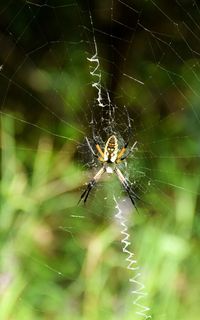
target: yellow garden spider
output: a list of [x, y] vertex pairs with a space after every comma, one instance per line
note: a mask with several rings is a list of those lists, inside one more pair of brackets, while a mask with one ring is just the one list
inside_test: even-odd
[[[98, 171], [91, 181], [88, 183], [86, 188], [82, 194], [79, 201], [83, 200], [85, 204], [91, 190], [101, 177], [104, 172], [109, 173], [107, 174], [115, 173], [126, 191], [129, 197], [135, 208], [136, 208], [135, 199], [140, 199], [131, 188], [129, 181], [125, 177], [117, 166], [121, 161], [125, 160], [134, 149], [137, 143], [136, 141], [126, 155], [125, 153], [130, 140], [128, 140], [121, 149], [119, 149], [117, 137], [115, 135], [111, 135], [108, 139], [105, 145], [104, 151], [103, 152], [99, 144], [95, 142], [95, 145], [99, 155], [95, 153], [88, 139], [86, 138], [87, 143], [93, 155], [103, 164], [102, 168]], [[129, 129], [130, 131], [130, 126]]]

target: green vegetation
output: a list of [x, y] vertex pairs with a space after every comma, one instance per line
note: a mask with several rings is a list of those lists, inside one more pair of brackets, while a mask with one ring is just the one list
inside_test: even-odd
[[[104, 182], [89, 199], [87, 206], [77, 205], [84, 179], [82, 173], [72, 158], [74, 147], [72, 142], [66, 143], [60, 150], [54, 151], [51, 139], [45, 136], [41, 137], [36, 151], [24, 149], [18, 146], [14, 138], [15, 122], [5, 115], [2, 119], [2, 144], [1, 223], [1, 296], [0, 319], [7, 319], [121, 319], [135, 319], [133, 301], [129, 279], [134, 274], [126, 269], [125, 255], [122, 251], [120, 228], [116, 223], [114, 205], [111, 193], [106, 201], [103, 201], [103, 189], [109, 190], [110, 181]], [[132, 244], [131, 248], [141, 268], [142, 278], [148, 294], [143, 303], [151, 307], [154, 320], [164, 317], [171, 319], [198, 319], [199, 313], [198, 299], [200, 292], [198, 281], [199, 277], [199, 222], [195, 214], [197, 191], [193, 193], [177, 188], [173, 195], [174, 202], [169, 196], [167, 200], [163, 197], [167, 214], [162, 214], [162, 206], [153, 216], [146, 214], [140, 209], [140, 215], [131, 214], [129, 228]], [[198, 187], [198, 177], [185, 176], [185, 188]], [[171, 172], [166, 160], [164, 165], [166, 171]], [[160, 194], [153, 194], [156, 199]]]

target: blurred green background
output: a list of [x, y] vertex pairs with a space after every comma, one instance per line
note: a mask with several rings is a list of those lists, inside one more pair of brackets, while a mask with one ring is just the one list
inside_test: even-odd
[[[127, 220], [130, 245], [128, 249], [135, 253], [134, 257], [140, 266], [141, 280], [148, 295], [139, 301], [149, 308], [153, 319], [199, 320], [200, 278], [199, 274], [200, 252], [199, 182], [200, 68], [199, 53], [200, 33], [199, 29], [200, 13], [197, 2], [188, 1], [169, 3], [165, 1], [54, 1], [0, 1], [0, 62], [1, 147], [2, 155], [0, 237], [1, 255], [0, 266], [0, 320], [39, 319], [83, 319], [87, 320], [108, 319], [146, 319], [137, 315], [138, 307], [132, 303], [136, 298], [132, 291], [137, 288], [129, 281], [138, 273], [127, 269], [127, 254], [123, 252], [122, 229], [116, 216], [117, 212], [114, 196]], [[138, 140], [137, 150], [120, 169], [133, 183], [133, 187], [142, 201], [137, 201], [138, 215], [115, 177], [106, 177], [92, 190], [86, 205], [77, 204], [86, 184], [99, 167], [90, 154], [85, 138], [87, 136], [92, 142], [91, 114], [95, 117], [97, 134], [105, 140], [105, 112], [96, 104], [97, 92], [91, 85], [96, 79], [90, 75], [93, 65], [88, 60], [95, 52], [93, 35], [96, 39], [101, 67], [103, 85], [108, 89], [115, 110], [114, 125], [121, 141], [127, 137], [127, 117], [122, 106], [126, 105], [132, 124], [131, 144]]]

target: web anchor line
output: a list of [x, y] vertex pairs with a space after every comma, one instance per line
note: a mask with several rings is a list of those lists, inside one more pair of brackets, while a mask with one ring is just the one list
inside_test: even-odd
[[150, 307], [144, 305], [140, 300], [147, 296], [147, 292], [145, 292], [145, 286], [140, 280], [141, 275], [140, 271], [140, 267], [137, 264], [137, 260], [133, 258], [135, 254], [128, 249], [128, 248], [131, 244], [131, 243], [130, 239], [129, 241], [130, 235], [128, 231], [127, 220], [123, 215], [123, 213], [114, 196], [114, 200], [116, 204], [117, 214], [116, 212], [115, 216], [117, 219], [121, 229], [120, 233], [121, 233], [122, 237], [121, 241], [122, 245], [122, 251], [127, 255], [125, 259], [128, 263], [127, 267], [126, 268], [134, 273], [133, 277], [129, 278], [129, 282], [135, 287], [131, 291], [131, 293], [134, 297], [133, 304], [137, 307], [137, 311], [135, 311], [136, 314], [142, 318], [146, 320], [146, 319], [150, 319], [153, 317], [152, 316], [148, 314], [150, 310]]

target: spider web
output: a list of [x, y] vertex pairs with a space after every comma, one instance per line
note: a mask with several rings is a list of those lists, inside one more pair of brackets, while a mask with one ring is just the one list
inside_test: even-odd
[[[8, 158], [12, 159], [15, 146], [10, 137], [14, 130], [17, 143], [17, 158], [24, 161], [34, 192], [27, 194], [25, 200], [40, 202], [40, 209], [48, 223], [42, 222], [36, 237], [39, 246], [48, 251], [57, 231], [61, 235], [58, 239], [67, 236], [73, 244], [77, 242], [81, 234], [81, 226], [87, 226], [84, 210], [88, 213], [90, 221], [109, 223], [113, 227], [114, 207], [113, 194], [117, 200], [124, 199], [127, 207], [129, 199], [116, 180], [108, 177], [97, 185], [96, 190], [92, 190], [86, 209], [76, 207], [81, 191], [80, 186], [87, 182], [100, 166], [90, 153], [85, 137], [94, 145], [92, 131], [102, 147], [111, 133], [115, 132], [121, 146], [128, 138], [128, 123], [132, 128], [130, 147], [137, 141], [137, 149], [120, 168], [132, 184], [133, 189], [141, 199], [137, 204], [138, 209], [145, 217], [151, 215], [165, 218], [169, 215], [183, 220], [182, 207], [176, 207], [177, 198], [195, 199], [198, 205], [199, 187], [199, 126], [200, 122], [199, 105], [199, 54], [200, 29], [199, 24], [200, 10], [197, 3], [175, 1], [173, 6], [165, 1], [104, 1], [100, 2], [70, 1], [21, 1], [17, 3], [12, 1], [0, 3], [1, 28], [0, 41], [2, 50], [0, 54], [1, 62], [0, 74], [1, 92], [0, 97], [2, 124], [8, 136], [2, 143], [2, 150], [6, 150], [3, 160], [3, 171], [7, 164]], [[65, 268], [44, 262], [37, 253], [33, 259], [36, 266], [41, 265], [61, 278], [73, 282], [70, 278], [73, 272], [66, 274]], [[72, 158], [81, 162], [80, 167], [86, 171], [86, 175], [81, 181], [77, 175], [73, 183], [72, 166], [65, 170], [65, 164]], [[6, 208], [2, 219], [4, 230], [9, 230], [11, 223], [5, 213], [10, 210]], [[37, 151], [39, 155], [34, 166], [35, 172], [33, 177], [31, 159]], [[54, 170], [47, 167], [49, 157], [53, 160]], [[23, 212], [17, 225], [22, 221], [25, 229], [25, 219]], [[13, 164], [13, 168], [9, 174], [14, 176], [17, 165]], [[27, 256], [26, 248], [22, 248], [19, 254]], [[49, 242], [43, 243], [43, 235], [48, 235]], [[18, 212], [31, 210], [17, 207]], [[61, 219], [67, 209], [70, 215]], [[57, 150], [57, 156], [53, 156], [52, 149]], [[155, 314], [164, 318], [170, 315]], [[34, 307], [36, 312], [38, 307], [36, 302]], [[118, 238], [113, 235], [113, 242]], [[70, 293], [75, 290], [72, 285]], [[13, 187], [18, 188], [16, 181]], [[102, 209], [102, 201], [106, 209]], [[52, 225], [56, 226], [53, 233]], [[86, 316], [90, 312], [85, 310]]]

